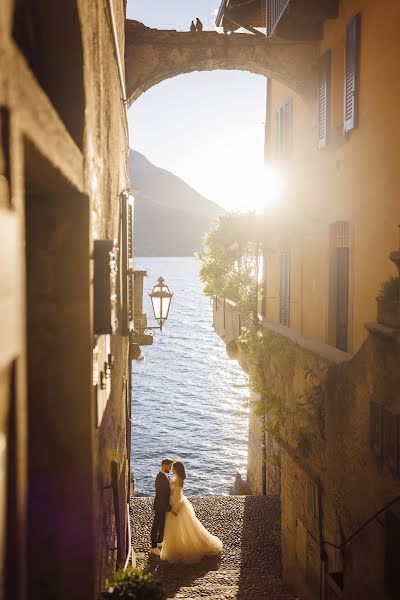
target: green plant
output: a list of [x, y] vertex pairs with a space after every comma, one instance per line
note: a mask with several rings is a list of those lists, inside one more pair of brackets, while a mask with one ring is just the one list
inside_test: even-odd
[[201, 262], [200, 277], [204, 284], [204, 295], [230, 299], [235, 303], [240, 314], [245, 318], [254, 313], [258, 302], [257, 293], [258, 288], [257, 281], [258, 264], [262, 235], [262, 222], [261, 217], [252, 213], [244, 214], [232, 213], [219, 217], [204, 237], [203, 241], [204, 253], [197, 253], [197, 257]]
[[151, 575], [144, 573], [141, 569], [129, 568], [124, 571], [117, 571], [110, 582], [107, 582], [106, 590], [101, 593], [99, 600], [167, 600], [167, 595], [161, 583], [153, 579]]
[[384, 301], [400, 301], [400, 277], [391, 277], [382, 283], [381, 288], [378, 295], [378, 299]]
[[232, 338], [226, 345], [226, 350], [229, 357], [229, 358], [233, 359], [237, 357], [238, 353], [238, 345], [236, 340]]

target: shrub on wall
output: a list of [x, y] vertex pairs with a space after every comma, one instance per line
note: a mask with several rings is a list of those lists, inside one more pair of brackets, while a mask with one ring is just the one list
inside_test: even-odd
[[138, 569], [131, 568], [124, 571], [117, 571], [114, 575], [112, 581], [108, 583], [106, 590], [101, 593], [99, 600], [167, 600], [167, 595], [161, 583], [153, 579], [151, 575], [145, 573]]
[[390, 277], [389, 279], [382, 283], [382, 285], [378, 295], [378, 300], [385, 301], [400, 301], [400, 277]]

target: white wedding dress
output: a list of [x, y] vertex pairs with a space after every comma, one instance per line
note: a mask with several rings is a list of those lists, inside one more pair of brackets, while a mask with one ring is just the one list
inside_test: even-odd
[[184, 495], [181, 487], [172, 482], [170, 485], [170, 504], [172, 508], [177, 514], [176, 517], [171, 511], [166, 514], [166, 518], [163, 544], [160, 558], [171, 563], [181, 563], [192, 564], [198, 562], [205, 556], [221, 554], [223, 544], [220, 539], [209, 532], [196, 517], [192, 504]]

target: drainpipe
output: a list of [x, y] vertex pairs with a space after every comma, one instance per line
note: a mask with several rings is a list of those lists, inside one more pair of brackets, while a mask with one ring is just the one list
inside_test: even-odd
[[[127, 145], [129, 149], [129, 131], [127, 107], [127, 103], [125, 81], [125, 74], [122, 65], [121, 55], [118, 41], [116, 21], [113, 3], [113, 0], [107, 0], [107, 4], [110, 20], [112, 40], [117, 66], [121, 97], [121, 101], [123, 109]], [[130, 506], [128, 502], [127, 507], [127, 516], [129, 537], [128, 542], [128, 550], [124, 565], [124, 570], [128, 567], [129, 563], [135, 564], [135, 558], [131, 543], [130, 530]], [[128, 458], [128, 465], [129, 477], [130, 475], [130, 455]]]
[[121, 55], [118, 40], [116, 21], [113, 3], [113, 0], [107, 0], [107, 5], [110, 18], [111, 30], [112, 38], [117, 66], [120, 87], [121, 97], [121, 102], [123, 106], [123, 110], [126, 130], [127, 143], [129, 148], [129, 132], [127, 108], [127, 103], [125, 81], [125, 73], [122, 64]]

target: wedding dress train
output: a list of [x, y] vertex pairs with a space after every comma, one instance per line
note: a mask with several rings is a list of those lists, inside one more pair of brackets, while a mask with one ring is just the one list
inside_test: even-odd
[[184, 495], [181, 487], [172, 482], [171, 485], [170, 504], [172, 508], [177, 513], [176, 517], [171, 511], [166, 514], [166, 518], [164, 534], [164, 539], [160, 559], [173, 563], [181, 562], [182, 563], [192, 564], [198, 562], [205, 556], [221, 554], [222, 548], [222, 543], [220, 539], [209, 532], [196, 517], [192, 504]]

